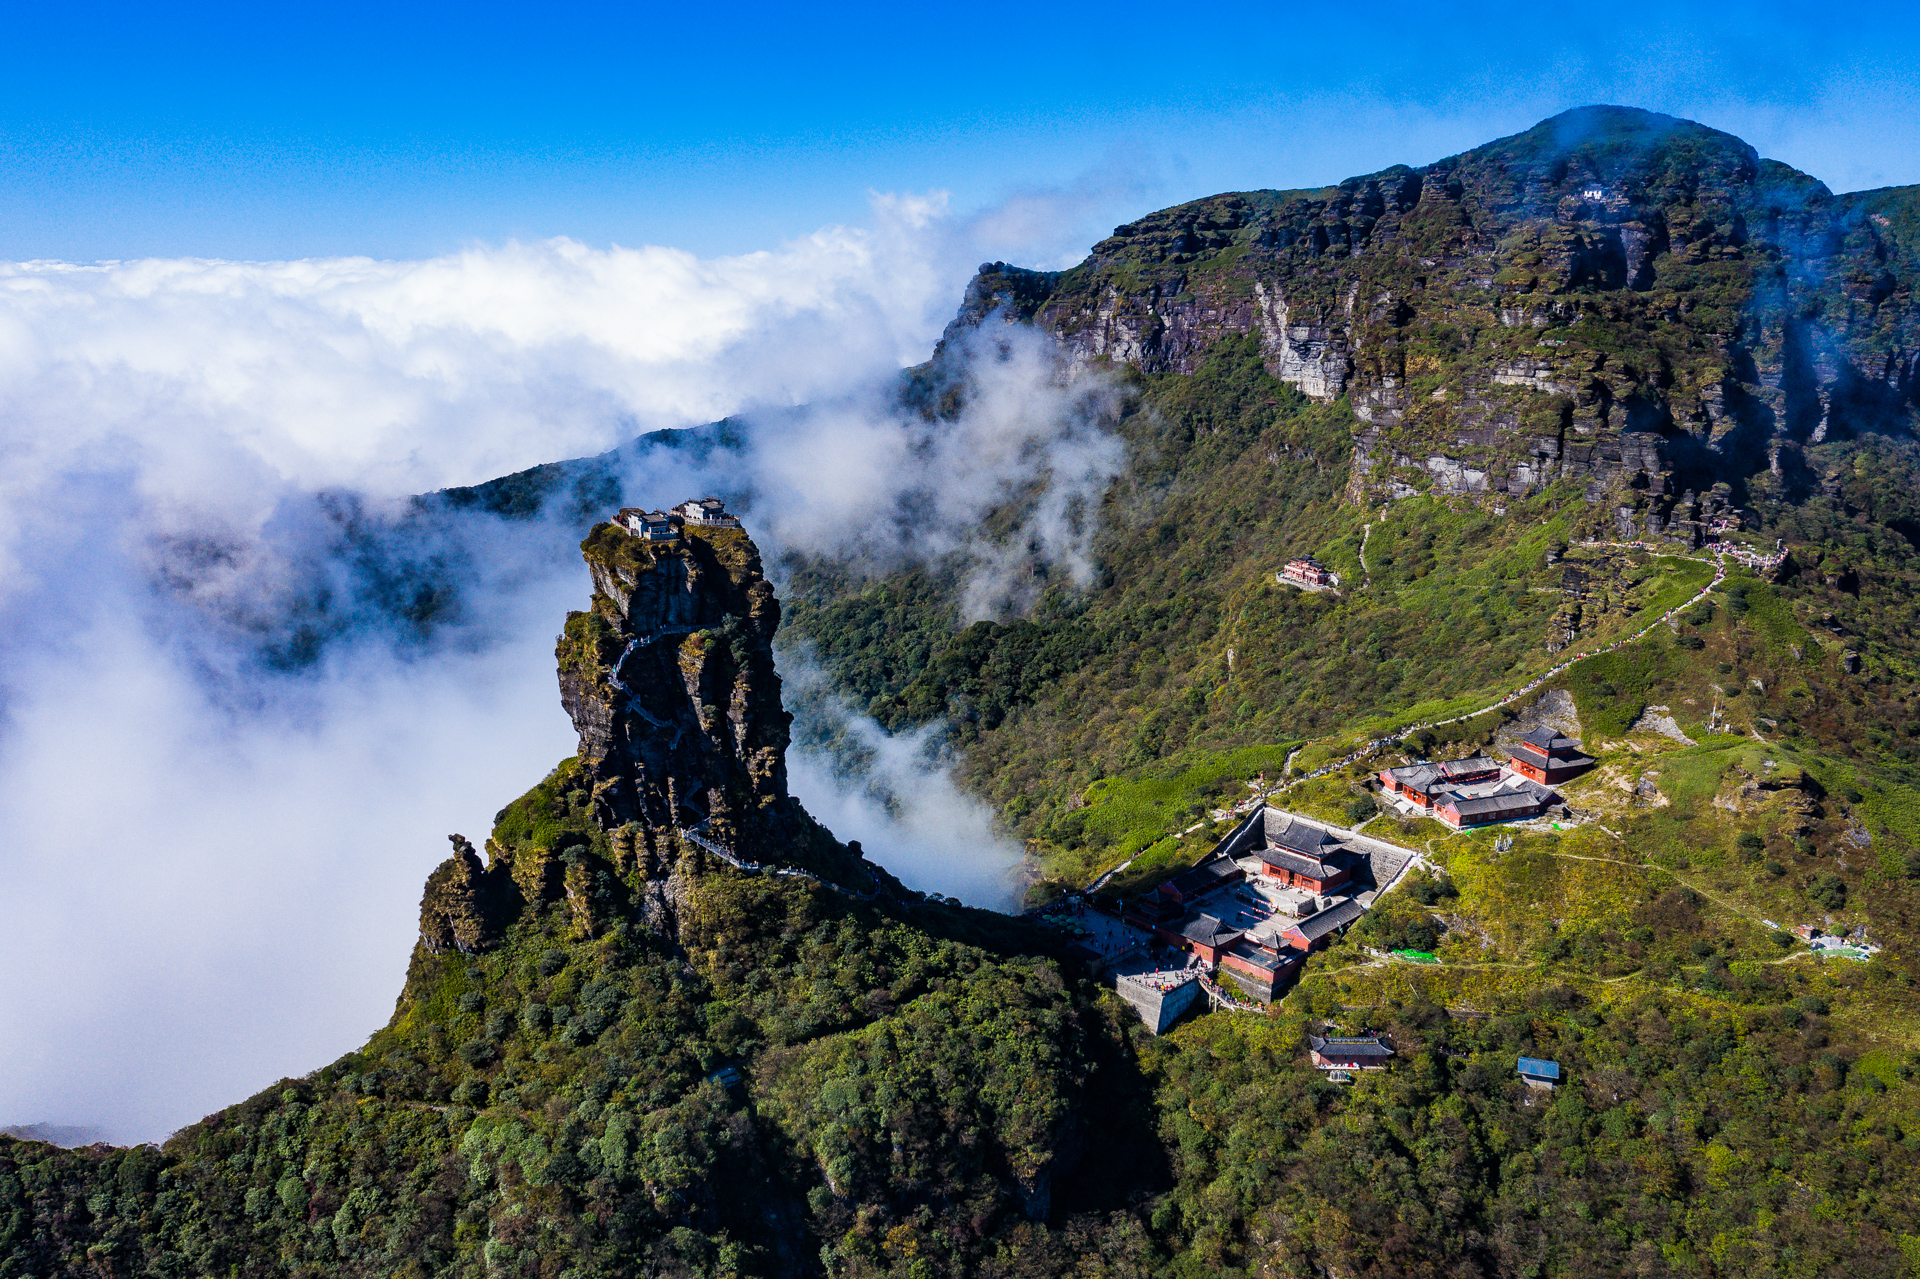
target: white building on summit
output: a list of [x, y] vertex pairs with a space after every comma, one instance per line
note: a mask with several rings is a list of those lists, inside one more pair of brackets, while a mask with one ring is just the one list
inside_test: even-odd
[[687, 501], [668, 511], [649, 511], [636, 508], [622, 508], [615, 520], [630, 533], [649, 542], [664, 542], [677, 540], [686, 526], [709, 528], [742, 528], [741, 520], [727, 513], [722, 500], [712, 497]]
[[679, 530], [669, 513], [658, 511], [643, 511], [628, 507], [619, 513], [618, 520], [630, 533], [647, 541], [670, 541], [678, 538]]
[[709, 497], [685, 502], [674, 508], [674, 512], [690, 524], [705, 526], [738, 528], [742, 525], [739, 519], [727, 513], [721, 499]]

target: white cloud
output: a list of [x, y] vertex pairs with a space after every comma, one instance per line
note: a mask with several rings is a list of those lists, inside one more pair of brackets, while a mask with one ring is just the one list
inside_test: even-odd
[[956, 897], [973, 906], [999, 910], [1017, 909], [1022, 893], [1021, 847], [1002, 830], [991, 807], [960, 789], [953, 775], [953, 761], [941, 751], [942, 726], [932, 725], [894, 736], [834, 695], [820, 670], [800, 653], [784, 653], [780, 670], [792, 703], [795, 692], [805, 697], [805, 717], [822, 729], [829, 723], [847, 738], [840, 760], [828, 749], [790, 753], [790, 789], [805, 800], [810, 812], [841, 839], [861, 841], [865, 853], [881, 861], [910, 888]]
[[504, 246], [411, 263], [345, 259], [276, 263], [161, 261], [99, 264], [29, 263], [0, 268], [0, 404], [12, 419], [10, 445], [33, 448], [42, 464], [89, 449], [128, 446], [162, 468], [154, 483], [177, 488], [214, 448], [293, 485], [345, 484], [392, 495], [481, 479], [556, 457], [602, 450], [628, 432], [712, 419], [754, 404], [807, 402], [923, 356], [937, 296], [953, 294], [952, 274], [925, 268], [939, 237], [920, 210], [880, 201], [880, 231], [834, 227], [773, 252], [706, 261], [670, 248], [593, 249], [565, 240]]
[[[10, 906], [0, 956], [9, 976], [0, 993], [0, 1114], [81, 1117], [121, 1139], [153, 1139], [287, 1074], [302, 1074], [356, 1045], [384, 1020], [404, 976], [424, 873], [447, 853], [446, 834], [475, 828], [571, 749], [572, 735], [547, 681], [527, 677], [550, 665], [550, 624], [529, 623], [512, 643], [409, 667], [361, 654], [350, 669], [320, 675], [295, 698], [238, 716], [209, 705], [162, 636], [109, 615], [86, 619], [65, 662], [36, 664], [36, 686], [16, 699], [0, 763], [0, 807], [9, 831], [0, 892]], [[572, 602], [547, 589], [544, 613]], [[124, 600], [104, 596], [102, 614]]]
[[[970, 386], [965, 407], [954, 419], [930, 422], [900, 409], [885, 395], [867, 394], [762, 419], [749, 448], [727, 456], [708, 472], [708, 483], [748, 496], [757, 536], [775, 547], [860, 556], [877, 564], [964, 551], [975, 563], [965, 594], [965, 621], [1015, 611], [1029, 603], [1017, 567], [1039, 560], [1064, 570], [1083, 586], [1091, 573], [1085, 550], [1091, 522], [1084, 518], [1124, 462], [1123, 445], [1108, 428], [1118, 408], [1118, 395], [1104, 377], [1089, 373], [1066, 382], [1049, 343], [1026, 328], [1005, 328], [957, 338], [970, 353]], [[983, 511], [1006, 502], [1030, 506], [1017, 538], [1001, 541], [986, 538], [980, 523]]]
[[[595, 249], [565, 240], [477, 249], [426, 261], [27, 263], [0, 266], [0, 830], [0, 892], [10, 923], [0, 934], [0, 1124], [69, 1121], [147, 1139], [351, 1047], [386, 1017], [403, 976], [421, 883], [455, 829], [478, 838], [497, 810], [572, 748], [553, 683], [551, 636], [587, 591], [568, 528], [479, 517], [437, 529], [405, 524], [403, 495], [601, 450], [646, 430], [759, 410], [757, 446], [706, 465], [673, 450], [654, 454], [627, 490], [673, 501], [710, 486], [750, 493], [761, 543], [896, 556], [967, 545], [985, 503], [1044, 488], [1028, 533], [1040, 555], [1076, 572], [1085, 540], [1069, 509], [1101, 486], [1120, 455], [1099, 424], [1099, 389], [1061, 386], [1035, 350], [1018, 344], [984, 376], [973, 411], [938, 431], [875, 398], [903, 363], [924, 358], [981, 252], [981, 223], [951, 220], [940, 197], [876, 197], [870, 227], [829, 229], [771, 252], [708, 260], [666, 248]], [[796, 760], [800, 796], [906, 870], [928, 855], [968, 866], [961, 879], [907, 878], [1004, 901], [997, 877], [1014, 851], [944, 773], [862, 723], [887, 777], [916, 777], [916, 808], [890, 813], [863, 803], [817, 761]], [[419, 563], [462, 582], [463, 602], [424, 640], [395, 612]], [[1017, 604], [1018, 571], [981, 553], [981, 609]], [[319, 664], [288, 671], [261, 658], [299, 645], [299, 623], [324, 639]], [[765, 409], [804, 402], [826, 407], [776, 418]]]

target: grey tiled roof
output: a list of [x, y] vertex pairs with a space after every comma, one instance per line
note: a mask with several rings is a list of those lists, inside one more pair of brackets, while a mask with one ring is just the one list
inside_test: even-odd
[[1508, 813], [1515, 814], [1536, 812], [1544, 803], [1538, 796], [1518, 791], [1503, 791], [1492, 795], [1477, 798], [1449, 797], [1443, 801], [1441, 806], [1456, 812], [1462, 817], [1479, 817]]
[[1264, 863], [1317, 879], [1329, 878], [1338, 873], [1343, 867], [1323, 859], [1301, 855], [1281, 849], [1266, 849], [1258, 854]]
[[1338, 904], [1316, 914], [1304, 918], [1284, 931], [1289, 933], [1297, 932], [1310, 942], [1315, 941], [1358, 918], [1365, 913], [1365, 907], [1349, 897]]
[[1393, 1050], [1379, 1040], [1378, 1036], [1354, 1037], [1349, 1038], [1309, 1036], [1310, 1047], [1323, 1055], [1360, 1058], [1381, 1058], [1393, 1056]]
[[1428, 764], [1416, 764], [1386, 770], [1388, 776], [1401, 783], [1417, 790], [1428, 790], [1441, 780], [1442, 774], [1439, 766]]
[[1324, 830], [1293, 819], [1269, 808], [1265, 824], [1266, 847], [1290, 850], [1297, 853], [1318, 857], [1339, 843]]
[[1540, 727], [1530, 731], [1521, 738], [1522, 742], [1546, 753], [1554, 751], [1580, 750], [1580, 743], [1575, 740], [1558, 734], [1555, 729]]
[[1269, 972], [1275, 972], [1297, 960], [1297, 956], [1282, 956], [1243, 939], [1226, 949], [1224, 954]]
[[1215, 857], [1167, 881], [1166, 887], [1184, 898], [1202, 895], [1217, 888], [1223, 884], [1241, 876], [1240, 868], [1228, 857]]
[[1241, 935], [1240, 931], [1229, 928], [1216, 918], [1203, 914], [1189, 915], [1180, 922], [1179, 934], [1191, 941], [1208, 946], [1218, 946]]

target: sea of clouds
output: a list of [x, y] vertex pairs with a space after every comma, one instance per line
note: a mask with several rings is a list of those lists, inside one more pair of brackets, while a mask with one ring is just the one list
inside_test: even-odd
[[[704, 260], [670, 249], [507, 243], [420, 261], [22, 263], [0, 266], [0, 964], [0, 1124], [86, 1124], [122, 1140], [152, 1139], [288, 1074], [305, 1073], [358, 1043], [390, 1014], [414, 936], [419, 887], [455, 830], [480, 837], [498, 809], [574, 748], [552, 679], [552, 637], [589, 589], [565, 521], [475, 515], [425, 528], [409, 522], [407, 496], [613, 448], [644, 432], [741, 415], [755, 426], [738, 448], [634, 454], [621, 478], [628, 500], [662, 504], [717, 490], [741, 500], [770, 562], [788, 549], [858, 557], [879, 567], [915, 555], [970, 553], [969, 615], [1000, 616], [1024, 607], [1035, 558], [1084, 579], [1087, 509], [1122, 462], [1104, 387], [1062, 381], [1044, 349], [1009, 329], [995, 335], [967, 413], [938, 429], [898, 410], [891, 392], [900, 367], [925, 359], [980, 256], [1012, 256], [1059, 198], [1040, 193], [973, 219], [950, 217], [938, 198], [875, 197], [868, 226], [836, 227], [759, 254]], [[853, 778], [822, 754], [794, 756], [794, 790], [823, 820], [920, 888], [1007, 906], [1018, 854], [984, 807], [955, 787], [928, 733], [898, 739], [844, 710], [870, 768]], [[979, 515], [1015, 494], [1030, 495], [1030, 518], [1017, 548], [980, 541]], [[460, 590], [447, 608], [416, 607], [421, 564]], [[380, 557], [404, 543], [414, 568], [389, 570]], [[819, 678], [790, 654], [790, 679]]]

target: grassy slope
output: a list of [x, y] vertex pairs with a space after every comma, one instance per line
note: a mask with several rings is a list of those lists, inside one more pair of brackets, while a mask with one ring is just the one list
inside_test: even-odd
[[[1250, 343], [1226, 341], [1199, 375], [1137, 378], [1134, 406], [1121, 425], [1136, 461], [1106, 502], [1098, 584], [1086, 594], [1051, 588], [1028, 618], [953, 630], [964, 565], [948, 564], [862, 582], [822, 565], [792, 564], [788, 625], [859, 704], [896, 729], [944, 718], [964, 751], [970, 778], [1020, 830], [1047, 878], [1077, 884], [1166, 835], [1176, 814], [1233, 794], [1283, 746], [1471, 708], [1551, 664], [1541, 639], [1560, 604], [1561, 565], [1549, 563], [1549, 550], [1598, 529], [1595, 512], [1570, 492], [1550, 491], [1497, 515], [1466, 502], [1415, 497], [1376, 513], [1341, 503], [1351, 446], [1344, 406], [1312, 406], [1265, 374]], [[1616, 597], [1589, 602], [1591, 635], [1624, 633], [1705, 583], [1705, 564], [1640, 557], [1618, 579]], [[1288, 557], [1315, 554], [1343, 576], [1340, 594], [1306, 594], [1274, 579]], [[1115, 805], [1108, 777], [1161, 787], [1181, 775], [1179, 803]], [[1232, 751], [1268, 748], [1235, 777]], [[1305, 768], [1334, 753], [1331, 743], [1301, 756]]]
[[[1373, 964], [1344, 943], [1270, 1016], [1212, 1013], [1154, 1040], [1112, 998], [1061, 974], [1036, 935], [940, 905], [883, 911], [808, 885], [678, 867], [679, 948], [629, 924], [588, 937], [565, 899], [527, 912], [500, 948], [478, 956], [417, 954], [395, 1019], [359, 1052], [212, 1117], [156, 1150], [65, 1152], [0, 1138], [0, 1274], [770, 1275], [823, 1269], [849, 1276], [1208, 1275], [1797, 1275], [1905, 1275], [1920, 1234], [1920, 1101], [1911, 1046], [1865, 1039], [1863, 1019], [1905, 1006], [1893, 968], [1818, 966], [1717, 900], [1726, 885], [1701, 861], [1678, 873], [1613, 863], [1609, 836], [1591, 827], [1564, 839], [1530, 835], [1499, 852], [1491, 832], [1439, 841], [1434, 851], [1458, 895], [1409, 893], [1379, 915], [1419, 916], [1419, 894], [1453, 923], [1439, 968]], [[1304, 1036], [1327, 1021], [1388, 1031], [1400, 1054], [1394, 1070], [1342, 1091], [1303, 1066]], [[502, 815], [496, 838], [516, 842], [579, 838], [563, 770]], [[1705, 794], [1703, 774], [1741, 766], [1751, 746], [1660, 755], [1677, 797]], [[1552, 1099], [1530, 1095], [1510, 1073], [1521, 1051], [1562, 1061], [1572, 1080]], [[724, 1062], [746, 1077], [741, 1096], [702, 1079]], [[1043, 1186], [1053, 1199], [1044, 1224], [1025, 1212]], [[1470, 921], [1501, 921], [1481, 945]], [[1720, 755], [1699, 773], [1673, 765]]]
[[[1797, 571], [1775, 586], [1736, 573], [1707, 608], [1566, 676], [1601, 767], [1567, 789], [1595, 821], [1559, 834], [1376, 829], [1426, 849], [1435, 868], [1325, 955], [1272, 1015], [1209, 1014], [1153, 1041], [1019, 925], [941, 906], [878, 909], [812, 887], [681, 865], [678, 947], [641, 928], [564, 768], [500, 816], [501, 843], [572, 852], [607, 894], [597, 936], [565, 900], [528, 912], [498, 951], [417, 957], [393, 1024], [339, 1063], [209, 1118], [157, 1151], [68, 1152], [0, 1139], [0, 1274], [769, 1274], [933, 1275], [1908, 1274], [1920, 1257], [1920, 1041], [1912, 994], [1919, 951], [1920, 750], [1913, 719], [1914, 449], [1867, 439], [1812, 450], [1828, 487], [1768, 519], [1795, 544]], [[1422, 498], [1398, 503], [1368, 539], [1369, 587], [1353, 590], [1364, 513], [1337, 504], [1345, 458], [1338, 414], [1305, 406], [1230, 354], [1200, 378], [1145, 380], [1127, 429], [1145, 458], [1115, 497], [1101, 559], [1112, 575], [1084, 600], [1056, 591], [1027, 622], [953, 633], [954, 565], [859, 584], [801, 565], [797, 624], [847, 686], [895, 723], [955, 712], [977, 784], [1003, 801], [1053, 867], [1077, 876], [1136, 846], [1150, 871], [1205, 843], [1147, 843], [1285, 757], [1328, 758], [1357, 724], [1403, 722], [1413, 706], [1503, 687], [1551, 661], [1542, 644], [1560, 576], [1546, 549], [1583, 531], [1578, 497], [1551, 493], [1501, 519]], [[1322, 1085], [1302, 1063], [1304, 1034], [1325, 1024], [1390, 1031], [1401, 1060], [1348, 1092]], [[1602, 637], [1689, 593], [1698, 565], [1628, 556], [1593, 607]], [[1890, 950], [1869, 965], [1814, 958], [1765, 925], [1826, 916], [1867, 926]], [[1337, 600], [1272, 586], [1279, 561], [1316, 551], [1351, 579]], [[1551, 1099], [1529, 1095], [1510, 1075], [1520, 1051], [1562, 1060], [1572, 1083]], [[1646, 705], [1665, 705], [1699, 746], [1626, 730]], [[1434, 751], [1484, 744], [1501, 721], [1493, 714], [1438, 732]], [[1296, 799], [1338, 812], [1368, 760]], [[1440, 966], [1376, 963], [1363, 946], [1437, 948]], [[744, 1102], [702, 1079], [722, 1062], [747, 1076]], [[1054, 1199], [1047, 1223], [1026, 1216], [1044, 1186]], [[1741, 735], [1704, 733], [1715, 708]]]
[[[1504, 852], [1492, 832], [1452, 836], [1436, 825], [1381, 826], [1377, 833], [1423, 847], [1457, 895], [1426, 909], [1404, 898], [1311, 967], [1295, 996], [1260, 1031], [1207, 1017], [1149, 1053], [1176, 1161], [1202, 1151], [1171, 1196], [1207, 1265], [1250, 1261], [1287, 1193], [1217, 1187], [1223, 1153], [1273, 1169], [1241, 1144], [1250, 1125], [1270, 1141], [1271, 1099], [1232, 1093], [1240, 1059], [1276, 1064], [1298, 1043], [1299, 1016], [1396, 1025], [1416, 1044], [1437, 1034], [1469, 1071], [1506, 1071], [1482, 1021], [1443, 1018], [1440, 1006], [1493, 1015], [1503, 1047], [1561, 1056], [1585, 1076], [1577, 1122], [1541, 1147], [1578, 1168], [1605, 1166], [1637, 1190], [1580, 1216], [1653, 1214], [1605, 1242], [1623, 1268], [1652, 1249], [1677, 1272], [1815, 1273], [1839, 1256], [1896, 1274], [1920, 1254], [1915, 1223], [1822, 1241], [1816, 1222], [1847, 1200], [1882, 1203], [1876, 1160], [1907, 1175], [1920, 1140], [1920, 1026], [1912, 996], [1920, 950], [1920, 808], [1913, 719], [1916, 452], [1911, 444], [1868, 438], [1810, 449], [1826, 490], [1761, 512], [1796, 554], [1778, 585], [1736, 569], [1710, 601], [1627, 648], [1580, 663], [1563, 677], [1603, 765], [1569, 792], [1597, 821], [1562, 834], [1523, 834]], [[1549, 545], [1605, 532], [1575, 498], [1553, 492], [1498, 519], [1422, 498], [1396, 504], [1357, 555], [1365, 513], [1338, 506], [1333, 452], [1287, 454], [1273, 444], [1309, 438], [1305, 411], [1228, 357], [1195, 379], [1141, 379], [1141, 405], [1125, 429], [1149, 459], [1116, 497], [1101, 586], [1083, 603], [1035, 617], [1032, 632], [1086, 636], [1072, 672], [1010, 691], [982, 678], [997, 647], [1021, 643], [1022, 628], [981, 626], [957, 640], [922, 640], [934, 668], [895, 693], [882, 681], [864, 691], [895, 723], [957, 710], [973, 777], [1018, 824], [1044, 868], [1070, 881], [1142, 850], [1129, 890], [1201, 852], [1217, 830], [1174, 841], [1164, 832], [1307, 736], [1300, 768], [1343, 753], [1342, 742], [1473, 705], [1551, 663], [1543, 644], [1560, 574], [1545, 563]], [[1707, 584], [1700, 561], [1575, 551], [1615, 572], [1589, 599], [1579, 649], [1639, 629]], [[1661, 1185], [1721, 1191], [1746, 1205], [1707, 1237], [1659, 1241]], [[1765, 921], [1863, 927], [1890, 949], [1869, 965], [1815, 957]], [[1347, 579], [1342, 599], [1270, 587], [1277, 560], [1315, 552]], [[1294, 806], [1336, 817], [1381, 756], [1288, 796]], [[1444, 964], [1372, 963], [1361, 948], [1437, 935]], [[1443, 729], [1427, 748], [1438, 755], [1489, 743], [1501, 714]], [[807, 606], [802, 631], [831, 634], [836, 610], [894, 588], [885, 582]], [[1648, 705], [1664, 707], [1699, 746], [1628, 730]], [[1122, 629], [1149, 608], [1168, 623], [1153, 651]], [[1426, 1099], [1443, 1127], [1458, 1121], [1457, 1089]], [[1357, 1110], [1407, 1113], [1396, 1082]], [[1578, 1270], [1574, 1255], [1498, 1264]], [[1820, 1160], [1820, 1176], [1788, 1175], [1804, 1149]], [[1593, 1081], [1610, 1081], [1612, 1109], [1594, 1110]], [[1215, 1097], [1216, 1122], [1194, 1110], [1196, 1093]], [[1210, 402], [1200, 428], [1187, 396]]]

